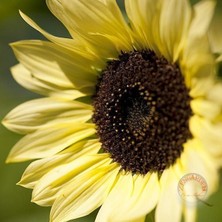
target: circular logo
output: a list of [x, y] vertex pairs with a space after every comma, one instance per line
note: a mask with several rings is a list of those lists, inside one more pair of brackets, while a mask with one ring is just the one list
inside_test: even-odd
[[185, 200], [185, 201], [192, 202], [203, 201], [205, 196], [206, 196], [208, 188], [206, 180], [200, 175], [195, 173], [191, 173], [184, 175], [180, 180], [178, 184], [178, 192], [181, 198]]

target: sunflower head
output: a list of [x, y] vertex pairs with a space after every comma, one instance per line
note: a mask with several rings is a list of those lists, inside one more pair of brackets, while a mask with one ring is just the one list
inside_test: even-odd
[[[222, 90], [222, 84], [217, 78], [218, 65], [222, 58], [222, 52], [215, 54], [215, 45], [210, 35], [210, 25], [214, 11], [215, 2], [210, 0], [199, 2], [192, 6], [188, 0], [125, 0], [125, 18], [115, 0], [46, 0], [47, 4], [52, 13], [61, 21], [70, 33], [70, 38], [55, 37], [42, 29], [28, 17], [20, 12], [25, 21], [45, 36], [49, 41], [29, 40], [11, 44], [19, 63], [11, 69], [16, 81], [24, 87], [46, 97], [27, 102], [17, 107], [8, 114], [2, 123], [11, 130], [25, 135], [13, 148], [8, 157], [7, 162], [15, 162], [34, 160], [26, 169], [19, 183], [22, 186], [33, 189], [32, 201], [43, 206], [52, 206], [50, 217], [51, 222], [63, 222], [86, 216], [101, 206], [96, 218], [96, 222], [121, 221], [145, 221], [146, 215], [155, 210], [156, 222], [168, 221], [177, 222], [183, 217], [188, 222], [195, 221], [197, 202], [206, 198], [217, 189], [218, 179], [218, 170], [221, 166], [222, 146], [222, 101], [220, 97]], [[204, 181], [207, 188], [204, 195], [198, 195], [200, 190], [200, 181], [197, 177]], [[185, 175], [196, 175], [194, 181], [185, 187]], [[194, 201], [191, 205], [186, 199], [191, 193]]]

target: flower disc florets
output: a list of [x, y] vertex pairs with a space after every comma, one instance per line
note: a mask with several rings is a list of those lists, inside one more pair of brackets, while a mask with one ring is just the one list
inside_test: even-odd
[[94, 111], [93, 120], [97, 127], [97, 131], [104, 151], [110, 153], [113, 160], [117, 162], [127, 171], [135, 173], [145, 174], [150, 171], [156, 171], [161, 172], [166, 168], [173, 164], [180, 155], [183, 150], [183, 145], [191, 136], [188, 125], [188, 121], [192, 113], [190, 106], [190, 100], [189, 91], [185, 84], [183, 75], [177, 65], [169, 63], [166, 59], [157, 57], [154, 52], [147, 50], [142, 51], [134, 51], [120, 55], [119, 58], [108, 63], [106, 68], [102, 73], [98, 82], [95, 96], [94, 97]]

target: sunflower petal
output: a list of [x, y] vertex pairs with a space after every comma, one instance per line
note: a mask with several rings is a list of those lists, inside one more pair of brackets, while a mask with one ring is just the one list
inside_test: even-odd
[[217, 62], [222, 62], [222, 55], [221, 53], [217, 59]]
[[[128, 50], [132, 48], [130, 41], [130, 37], [128, 33], [129, 28], [125, 22], [121, 12], [117, 5], [116, 1], [112, 0], [101, 1], [99, 0], [88, 0], [87, 2], [83, 0], [76, 1], [74, 0], [47, 0], [47, 4], [50, 9], [55, 16], [66, 26], [73, 38], [78, 38], [85, 39], [92, 47], [98, 54], [104, 58], [115, 58], [120, 50]], [[112, 42], [112, 39], [109, 39], [108, 35], [115, 37], [117, 37], [117, 41]]]
[[69, 89], [76, 88], [80, 89], [85, 88], [91, 88], [91, 92], [93, 92], [95, 83], [97, 77], [95, 71], [92, 70], [90, 65], [92, 64], [90, 61], [72, 51], [67, 50], [53, 43], [43, 41], [33, 40], [27, 41], [22, 41], [15, 43], [11, 45], [16, 56], [19, 61], [37, 78], [50, 84], [51, 82], [64, 88]]
[[[217, 190], [219, 181], [218, 168], [217, 163], [214, 157], [213, 159], [211, 155], [208, 155], [207, 150], [205, 150], [202, 143], [197, 139], [194, 139], [185, 145], [185, 148], [183, 158], [181, 158], [181, 162], [184, 168], [185, 172], [190, 173], [194, 173], [198, 174], [204, 178], [205, 179], [208, 186], [206, 195], [203, 199], [207, 198], [208, 197], [214, 192]], [[194, 183], [197, 185], [199, 184]], [[194, 188], [197, 189], [199, 188]]]
[[[166, 0], [161, 0], [160, 3], [161, 10], [160, 8], [159, 29], [160, 41], [164, 46], [161, 50], [162, 55], [164, 55], [168, 60], [172, 60], [175, 61], [178, 59], [180, 51], [182, 50], [182, 46], [183, 46], [186, 39], [187, 33], [188, 33], [191, 20], [191, 7], [188, 1], [186, 0], [172, 0], [164, 1]], [[172, 14], [174, 17], [174, 19], [172, 19]]]
[[[216, 13], [213, 18], [212, 23], [210, 25], [209, 34], [208, 34], [211, 47], [211, 48], [214, 53], [218, 53], [221, 54], [222, 52], [222, 33], [221, 29], [222, 25], [222, 20], [221, 13]], [[222, 60], [222, 57], [221, 58]]]
[[183, 208], [185, 208], [184, 211], [184, 222], [196, 222], [197, 220], [197, 206], [191, 206], [188, 204]]
[[[187, 0], [183, 0], [179, 1], [175, 0], [166, 1], [162, 0], [157, 1], [147, 0], [140, 0], [136, 1], [132, 0], [125, 0], [127, 14], [130, 20], [133, 29], [135, 33], [134, 37], [139, 48], [148, 48], [154, 50], [157, 54], [162, 55], [170, 61], [176, 61], [182, 48], [190, 24], [191, 16], [191, 8]], [[172, 20], [172, 14], [174, 13], [175, 19]]]
[[163, 173], [160, 180], [161, 192], [158, 204], [156, 210], [155, 214], [156, 222], [161, 222], [166, 220], [173, 222], [179, 222], [181, 219], [182, 210], [182, 206], [180, 198], [178, 193], [177, 190], [178, 183], [181, 175], [176, 175], [176, 173], [173, 167], [172, 167], [163, 171]]
[[188, 40], [191, 41], [196, 38], [200, 38], [203, 36], [205, 36], [208, 30], [214, 14], [214, 10], [216, 5], [216, 1], [212, 0], [204, 0], [206, 1], [201, 1], [194, 5], [194, 17], [192, 21], [189, 33], [189, 37]]
[[[198, 77], [192, 77], [191, 85], [190, 96], [194, 98], [203, 97], [205, 97], [214, 86], [215, 82], [215, 79], [210, 77], [211, 76], [205, 77], [201, 77], [201, 75], [198, 79]], [[209, 70], [206, 66], [206, 70], [210, 71], [209, 72], [208, 74], [210, 74], [211, 73], [210, 68]], [[196, 73], [196, 71], [193, 72]], [[203, 66], [202, 68], [204, 68]]]
[[211, 76], [215, 76], [215, 60], [212, 54], [210, 45], [208, 37], [206, 34], [213, 15], [215, 5], [215, 1], [209, 0], [201, 1], [194, 6], [193, 18], [191, 23], [189, 32], [187, 37], [187, 41], [185, 42], [182, 61], [181, 60], [181, 65], [186, 76], [186, 82], [188, 86], [192, 89], [194, 86], [190, 87], [190, 84], [192, 77], [196, 76], [200, 78], [208, 78]]
[[208, 99], [215, 103], [220, 103], [218, 104], [222, 105], [222, 83], [218, 81], [219, 82], [216, 82], [214, 86], [208, 91], [207, 96]]
[[37, 160], [30, 164], [23, 174], [22, 178], [21, 179], [18, 184], [27, 188], [33, 189], [40, 179], [50, 171], [59, 166], [63, 164], [66, 164], [81, 157], [85, 155], [95, 154], [99, 152], [101, 145], [96, 138], [95, 140], [87, 140], [78, 142], [69, 148], [66, 149], [62, 152], [55, 155], [38, 160]]
[[77, 175], [81, 174], [85, 171], [86, 172], [94, 169], [98, 169], [101, 166], [108, 165], [112, 161], [107, 154], [97, 154], [95, 155], [85, 155], [69, 163], [61, 165], [55, 168], [50, 171], [40, 179], [34, 188], [32, 196], [32, 201], [38, 204], [43, 206], [47, 206], [52, 205], [55, 200], [60, 196], [60, 192], [63, 192], [63, 187], [65, 191], [67, 185], [75, 180], [75, 184], [79, 186], [79, 182]]
[[95, 132], [95, 128], [94, 124], [81, 123], [77, 125], [71, 122], [67, 123], [63, 123], [52, 125], [54, 126], [43, 127], [36, 131], [23, 137], [12, 149], [7, 159], [7, 162], [17, 162], [47, 157], [55, 154], [59, 152], [68, 147], [76, 142], [94, 134]]
[[41, 28], [31, 19], [21, 11], [19, 11], [19, 12], [21, 16], [25, 21], [26, 22], [32, 27], [38, 31], [44, 36], [52, 42], [61, 46], [68, 49], [72, 49], [75, 44], [74, 45], [75, 41], [73, 39], [57, 37], [50, 34], [45, 31]]
[[121, 203], [127, 203], [128, 197], [130, 197], [134, 187], [133, 186], [133, 176], [130, 174], [120, 173], [118, 177], [118, 181], [115, 184], [113, 188], [100, 209], [97, 215], [95, 222], [110, 221], [115, 221], [116, 218], [114, 214], [120, 205], [120, 203], [119, 201], [121, 201]]
[[157, 10], [157, 5], [158, 1], [148, 0], [136, 0], [138, 1], [132, 0], [125, 0], [125, 5], [127, 14], [129, 18], [133, 31], [134, 35], [133, 36], [136, 42], [137, 47], [142, 49], [145, 45], [145, 48], [149, 48], [158, 51], [154, 40], [154, 36], [150, 30], [152, 30], [154, 25], [154, 17], [156, 16]]
[[196, 115], [197, 116], [193, 116], [190, 121], [190, 129], [192, 133], [196, 138], [200, 139], [204, 145], [206, 150], [212, 154], [215, 157], [221, 158], [222, 156], [222, 136], [221, 138], [222, 132], [222, 124], [220, 123], [212, 123], [209, 121]]
[[17, 64], [11, 68], [11, 71], [14, 79], [22, 86], [27, 89], [31, 91], [45, 96], [62, 98], [69, 99], [74, 99], [88, 95], [72, 88], [63, 88], [63, 87], [59, 85], [55, 85], [54, 83], [50, 83], [44, 80], [41, 80], [37, 78], [27, 69], [21, 64]]
[[208, 100], [202, 99], [198, 98], [200, 99], [193, 99], [191, 102], [191, 106], [194, 113], [199, 114], [199, 115], [211, 120], [215, 119], [221, 112], [222, 108], [217, 104]]
[[63, 222], [85, 216], [89, 214], [102, 205], [108, 194], [114, 182], [119, 171], [119, 167], [117, 167], [117, 164], [111, 164], [106, 166], [100, 167], [77, 176], [75, 180], [68, 185], [64, 187], [64, 189], [60, 192], [58, 197], [54, 203], [52, 207], [51, 214], [51, 221], [56, 222]]
[[97, 69], [101, 69], [103, 67], [104, 63], [100, 58], [91, 52], [90, 51], [85, 45], [85, 43], [79, 39], [77, 40], [76, 38], [74, 39], [57, 37], [50, 34], [37, 25], [33, 20], [26, 15], [20, 11], [20, 14], [25, 21], [32, 27], [38, 31], [49, 40], [54, 43], [67, 49], [73, 51], [78, 54], [88, 59], [93, 61], [94, 65]]
[[[143, 218], [146, 215], [155, 207], [158, 201], [159, 193], [159, 187], [157, 174], [153, 173], [152, 175], [148, 174], [145, 176], [137, 176], [131, 177], [131, 175], [120, 175], [121, 178], [119, 180], [115, 185], [107, 199], [101, 208], [97, 217], [96, 221], [104, 221], [105, 219], [113, 221], [136, 221]], [[126, 186], [129, 187], [129, 189], [126, 189]]]
[[92, 114], [92, 107], [89, 105], [75, 101], [69, 101], [53, 98], [40, 98], [42, 99], [37, 99], [24, 103], [20, 105], [14, 109], [4, 118], [3, 123], [6, 127], [15, 132], [25, 134], [30, 133], [38, 129], [44, 125], [51, 125], [59, 123], [63, 123], [71, 121], [75, 124], [76, 123], [83, 123], [87, 121], [91, 118]]
[[137, 218], [141, 218], [149, 213], [153, 210], [156, 205], [158, 201], [160, 190], [159, 184], [158, 177], [156, 173], [152, 173], [151, 175], [148, 174], [144, 176], [141, 176], [135, 177], [134, 184], [134, 189], [130, 199], [127, 202], [124, 207], [125, 212], [128, 212], [128, 214], [123, 216], [123, 214], [121, 214], [121, 210], [118, 212], [120, 213], [119, 218], [123, 217], [123, 219], [121, 220], [125, 219], [130, 221], [131, 219], [136, 221]]

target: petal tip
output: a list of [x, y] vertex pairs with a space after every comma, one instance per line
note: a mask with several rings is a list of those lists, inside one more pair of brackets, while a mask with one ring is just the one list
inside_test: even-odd
[[10, 153], [9, 155], [5, 161], [6, 165], [7, 164], [15, 162], [13, 160], [13, 157], [12, 159]]
[[8, 120], [6, 116], [1, 122], [1, 123], [4, 127], [8, 128], [7, 125], [8, 125], [8, 121], [6, 120]]
[[22, 180], [20, 180], [20, 181], [15, 184], [19, 186], [24, 186], [22, 182]]

